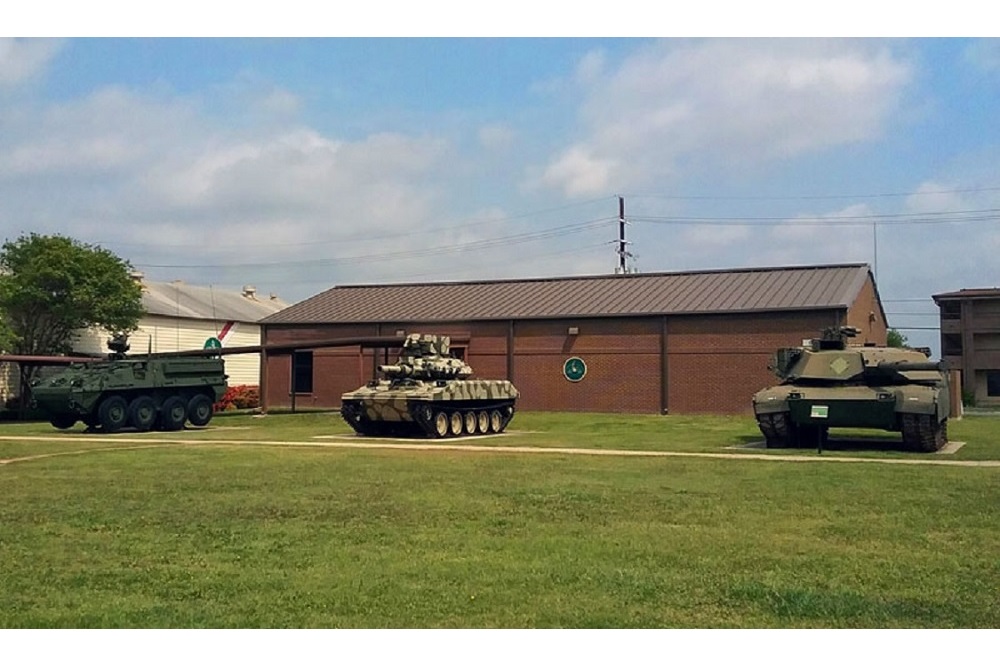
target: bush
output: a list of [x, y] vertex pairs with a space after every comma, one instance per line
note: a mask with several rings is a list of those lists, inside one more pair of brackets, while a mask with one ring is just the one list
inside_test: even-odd
[[962, 392], [962, 401], [964, 406], [969, 407], [976, 407], [976, 399], [975, 394], [976, 393], [964, 390]]
[[224, 395], [214, 406], [216, 412], [230, 411], [240, 409], [253, 409], [259, 407], [260, 402], [258, 385], [237, 385], [228, 387]]

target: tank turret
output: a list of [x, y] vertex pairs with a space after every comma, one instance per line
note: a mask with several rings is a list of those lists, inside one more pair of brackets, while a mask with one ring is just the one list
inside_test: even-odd
[[407, 337], [398, 363], [393, 365], [380, 365], [378, 370], [392, 381], [411, 379], [420, 380], [441, 380], [464, 379], [472, 375], [472, 369], [462, 361], [448, 356], [450, 351], [450, 338], [430, 335], [412, 334]]
[[108, 339], [107, 346], [110, 351], [108, 358], [112, 360], [125, 358], [130, 348], [127, 334], [119, 333]]
[[754, 413], [768, 446], [822, 445], [830, 427], [878, 428], [902, 432], [904, 444], [920, 451], [937, 451], [947, 442], [946, 422], [950, 414], [947, 363], [930, 361], [923, 350], [867, 345], [852, 345], [848, 342], [859, 334], [855, 327], [832, 327], [823, 331], [819, 338], [804, 340], [802, 346], [778, 350], [770, 367], [780, 380], [779, 384], [756, 393], [753, 398]]
[[493, 434], [502, 432], [512, 418], [518, 391], [508, 380], [473, 380], [473, 369], [462, 360], [451, 356], [449, 336], [413, 333], [406, 337], [397, 363], [377, 367], [383, 377], [342, 396], [341, 414], [346, 422], [360, 435], [421, 435], [432, 437]]

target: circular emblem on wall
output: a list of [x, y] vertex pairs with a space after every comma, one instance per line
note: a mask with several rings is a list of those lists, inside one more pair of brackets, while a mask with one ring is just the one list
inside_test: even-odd
[[572, 382], [577, 382], [583, 379], [587, 371], [586, 363], [580, 357], [571, 357], [564, 362], [563, 369], [563, 373], [566, 379]]

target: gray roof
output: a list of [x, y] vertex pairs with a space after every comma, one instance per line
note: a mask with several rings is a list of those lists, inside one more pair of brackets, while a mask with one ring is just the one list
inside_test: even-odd
[[871, 274], [867, 264], [837, 265], [574, 277], [521, 280], [342, 286], [334, 287], [262, 320], [262, 324], [488, 320], [749, 312], [849, 308]]
[[189, 319], [220, 320], [254, 323], [289, 306], [285, 301], [268, 296], [261, 298], [249, 286], [242, 291], [227, 290], [208, 286], [189, 285], [181, 281], [164, 283], [144, 281], [142, 282], [143, 292], [143, 305], [148, 314]]

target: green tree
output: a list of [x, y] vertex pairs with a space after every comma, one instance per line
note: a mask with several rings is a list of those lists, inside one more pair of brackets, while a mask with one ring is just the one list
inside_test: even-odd
[[0, 336], [7, 332], [8, 351], [17, 354], [65, 354], [71, 352], [77, 330], [95, 326], [116, 332], [128, 333], [135, 330], [143, 313], [141, 288], [131, 277], [132, 266], [107, 250], [60, 235], [47, 236], [33, 233], [5, 242], [0, 250]]
[[890, 347], [902, 348], [907, 346], [908, 342], [907, 337], [896, 329], [890, 328], [887, 332], [887, 345]]

